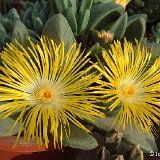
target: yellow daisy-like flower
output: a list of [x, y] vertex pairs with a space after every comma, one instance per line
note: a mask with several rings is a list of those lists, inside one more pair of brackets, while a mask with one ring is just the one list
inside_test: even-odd
[[111, 112], [112, 111], [117, 108], [117, 109], [121, 106], [114, 122], [118, 122], [120, 128], [122, 125], [124, 130], [126, 124], [130, 124], [132, 126], [133, 121], [138, 130], [145, 131], [149, 133], [151, 132], [153, 123], [159, 124], [160, 110], [160, 58], [158, 58], [152, 66], [148, 65], [151, 57], [151, 53], [137, 42], [135, 46], [131, 43], [124, 40], [123, 46], [120, 41], [115, 42], [111, 45], [111, 49], [108, 51], [103, 51], [103, 57], [106, 64], [107, 65], [103, 65], [100, 61], [100, 64], [95, 64], [95, 68], [97, 68], [99, 72], [103, 74], [106, 79], [105, 81], [100, 80], [99, 83], [103, 85], [99, 89], [98, 93], [103, 94], [104, 101], [106, 100], [107, 103], [110, 104], [108, 108]]
[[59, 142], [62, 148], [62, 143], [63, 135], [66, 134], [69, 136], [69, 127], [71, 123], [88, 132], [90, 131], [82, 125], [78, 119], [93, 121], [93, 117], [104, 117], [104, 114], [98, 110], [100, 107], [96, 105], [97, 100], [97, 96], [89, 93], [92, 91], [89, 88], [91, 84], [98, 80], [100, 76], [93, 73], [87, 73], [94, 67], [90, 66], [84, 70], [84, 66], [89, 62], [89, 53], [85, 55], [80, 51], [80, 45], [78, 48], [76, 44], [72, 45], [66, 54], [65, 52], [63, 43], [57, 45], [50, 39], [43, 36], [40, 40], [41, 43], [36, 45], [30, 39], [30, 46], [26, 49], [17, 42], [17, 45], [9, 44], [7, 48], [3, 51], [1, 55], [3, 66], [1, 66], [0, 83], [0, 101], [5, 103], [0, 105], [1, 117], [6, 118], [15, 113], [19, 112], [19, 115], [13, 127], [14, 128], [19, 121], [21, 125], [18, 136], [19, 137], [24, 128], [24, 136], [28, 141], [32, 138], [35, 139], [40, 146], [44, 141], [47, 147], [48, 146], [49, 140], [49, 136], [53, 136], [54, 145], [56, 148]]
[[126, 5], [132, 0], [113, 0], [113, 2], [121, 5], [124, 7], [126, 7]]

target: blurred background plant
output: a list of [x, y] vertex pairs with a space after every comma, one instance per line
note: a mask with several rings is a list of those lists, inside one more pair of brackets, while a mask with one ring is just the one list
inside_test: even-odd
[[160, 17], [160, 1], [158, 0], [134, 0], [130, 1], [130, 2], [127, 7], [127, 10], [129, 15], [140, 14], [144, 13], [147, 14], [147, 18], [148, 16], [147, 21], [148, 23], [157, 21]]
[[25, 3], [25, 1], [23, 0], [1, 0], [0, 3], [0, 12], [3, 14], [7, 14], [10, 9], [14, 7], [15, 8], [18, 10], [22, 9], [24, 7]]
[[158, 0], [132, 0], [127, 6], [127, 11], [130, 16], [132, 15], [139, 14], [147, 14], [147, 29], [145, 37], [146, 37], [148, 41], [153, 42], [157, 42], [156, 39], [158, 38], [156, 38], [158, 35], [156, 30], [156, 34], [154, 31], [153, 33], [153, 27], [155, 27], [160, 21], [160, 1]]

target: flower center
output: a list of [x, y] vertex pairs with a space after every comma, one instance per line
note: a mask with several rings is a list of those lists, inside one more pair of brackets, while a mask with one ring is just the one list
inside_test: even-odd
[[136, 88], [133, 86], [129, 86], [125, 88], [123, 92], [123, 93], [126, 98], [133, 98], [131, 97], [135, 96], [136, 92]]
[[38, 91], [36, 94], [36, 96], [37, 100], [41, 100], [45, 102], [50, 102], [55, 98], [55, 94], [54, 94], [53, 90], [52, 90], [48, 88], [43, 88], [39, 90]]

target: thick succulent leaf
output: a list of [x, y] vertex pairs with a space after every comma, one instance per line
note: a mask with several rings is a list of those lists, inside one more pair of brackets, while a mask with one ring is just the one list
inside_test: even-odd
[[10, 9], [10, 10], [7, 15], [7, 18], [15, 22], [15, 21], [20, 20], [19, 14], [18, 13], [16, 9], [14, 8]]
[[29, 35], [27, 29], [24, 24], [20, 21], [16, 21], [16, 22], [13, 28], [12, 37], [12, 42], [15, 43], [16, 46], [15, 39], [24, 46], [27, 46], [28, 41], [28, 37]]
[[149, 63], [149, 66], [153, 65], [156, 59], [156, 58], [160, 57], [160, 44], [156, 43], [146, 43], [145, 45], [151, 52], [152, 50], [152, 52], [151, 56], [152, 54], [151, 59]]
[[40, 0], [40, 2], [41, 8], [45, 9], [47, 4], [46, 0]]
[[33, 9], [32, 13], [31, 18], [34, 19], [38, 17], [41, 18], [40, 13], [37, 9]]
[[52, 13], [58, 13], [58, 11], [55, 0], [49, 0], [49, 5]]
[[80, 13], [83, 14], [84, 14], [84, 13], [88, 8], [90, 10], [92, 6], [93, 2], [93, 0], [82, 0], [80, 8]]
[[160, 44], [156, 43], [146, 43], [145, 45], [148, 49], [152, 51], [152, 57], [150, 57], [154, 59], [154, 60], [158, 57], [160, 56]]
[[87, 8], [83, 14], [82, 13], [78, 23], [78, 34], [80, 35], [84, 34], [87, 28], [88, 23], [90, 18], [90, 10], [88, 9]]
[[29, 19], [28, 19], [25, 25], [26, 27], [30, 29], [35, 30], [34, 27], [33, 22]]
[[[141, 148], [145, 151], [143, 152], [158, 151], [158, 149], [155, 142], [154, 138], [151, 134], [147, 134], [140, 132], [136, 129], [134, 125], [133, 126], [132, 130], [131, 131], [130, 126], [126, 126], [126, 129], [124, 130], [121, 128], [118, 130], [123, 133], [124, 141], [125, 141], [130, 144], [137, 145], [135, 144], [140, 144]], [[111, 130], [113, 122], [114, 122], [115, 117], [110, 117], [106, 118], [98, 118], [94, 119], [96, 120], [94, 124], [99, 128], [105, 131], [107, 131]]]
[[98, 37], [99, 31], [97, 30], [93, 30], [91, 31], [92, 35], [92, 38], [93, 42], [99, 42], [99, 38]]
[[147, 152], [147, 153], [151, 151], [158, 151], [158, 149], [154, 138], [150, 133], [150, 135], [140, 132], [134, 127], [133, 126], [132, 132], [129, 127], [129, 126], [123, 131], [124, 135], [124, 141], [130, 144], [137, 145], [135, 144], [140, 144], [141, 148], [145, 151], [143, 152]]
[[68, 7], [68, 1], [66, 0], [55, 0], [56, 6], [59, 13], [63, 13]]
[[102, 54], [102, 50], [103, 50], [102, 46], [98, 43], [96, 43], [90, 48], [89, 48], [88, 52], [91, 52], [91, 56], [94, 55], [92, 56], [99, 55], [101, 56]]
[[26, 11], [29, 7], [33, 7], [34, 5], [34, 3], [29, 1], [26, 1], [25, 4], [24, 8]]
[[33, 22], [34, 27], [37, 32], [40, 33], [42, 32], [43, 28], [43, 24], [40, 18], [38, 17], [36, 17]]
[[118, 4], [114, 3], [99, 3], [95, 5], [91, 8], [91, 13], [90, 20], [88, 26], [88, 28], [89, 30], [98, 29], [98, 30], [104, 28], [108, 23], [113, 22], [119, 18], [120, 14], [122, 14], [124, 10], [124, 7]]
[[25, 25], [27, 21], [29, 19], [31, 19], [33, 9], [34, 8], [30, 7], [24, 12], [22, 19], [22, 21]]
[[140, 41], [142, 41], [142, 39], [143, 39], [146, 28], [147, 15], [145, 14], [138, 14], [131, 16], [128, 18], [128, 22], [125, 35], [124, 36], [128, 39], [126, 40], [135, 41], [135, 39], [136, 39]]
[[70, 26], [69, 26], [68, 22], [65, 17], [61, 14], [55, 14], [57, 15], [53, 15], [50, 19], [49, 18], [45, 25], [43, 29], [42, 35], [47, 35], [47, 36], [54, 40], [54, 42], [58, 44], [62, 41], [64, 41], [66, 51], [67, 49], [68, 51], [68, 49], [72, 44], [76, 42], [75, 38], [74, 37], [73, 33]]
[[4, 26], [0, 23], [0, 33], [8, 34], [7, 33], [7, 32]]
[[131, 22], [128, 22], [128, 23], [125, 34], [124, 36], [125, 36], [127, 40], [131, 41], [135, 41], [136, 38], [138, 41], [142, 41], [142, 39], [143, 39], [146, 28], [146, 22], [144, 18], [138, 18], [140, 19], [136, 19]]
[[47, 13], [43, 10], [41, 10], [39, 14], [42, 22], [45, 23], [46, 22], [48, 17], [47, 18]]
[[[0, 46], [2, 47], [6, 46], [6, 43], [11, 41], [10, 35], [9, 37], [6, 33], [0, 31]], [[0, 49], [2, 49], [1, 47]]]
[[128, 20], [127, 12], [124, 12], [120, 17], [112, 26], [112, 27], [110, 31], [112, 32], [110, 33], [114, 33], [114, 38], [112, 39], [116, 40], [114, 39], [118, 40], [116, 39], [120, 40], [122, 37], [123, 39], [123, 36], [125, 32], [127, 25], [127, 18]]
[[75, 35], [77, 34], [77, 23], [74, 9], [72, 8], [74, 7], [69, 7], [64, 13], [64, 15], [68, 22], [72, 30]]
[[41, 33], [42, 33], [43, 25], [43, 23], [41, 19], [42, 19], [40, 12], [38, 10], [34, 9], [32, 12], [32, 23], [36, 32]]
[[91, 135], [83, 130], [79, 128], [74, 125], [70, 125], [70, 134], [67, 139], [67, 136], [64, 136], [63, 140], [63, 144], [66, 146], [73, 147], [71, 148], [76, 148], [86, 150], [90, 150], [95, 148], [99, 145], [98, 144], [95, 138]]
[[40, 12], [41, 8], [41, 6], [39, 2], [40, 1], [36, 1], [34, 5], [34, 9], [35, 9]]
[[147, 14], [137, 14], [130, 16], [128, 19], [128, 24], [129, 24], [136, 20], [140, 18], [144, 18], [147, 22]]
[[68, 6], [73, 8], [74, 12], [77, 13], [77, 4], [76, 0], [68, 0]]
[[13, 22], [12, 20], [6, 18], [0, 17], [0, 22], [5, 28], [8, 32], [12, 32], [14, 23]]
[[10, 133], [10, 129], [11, 129], [15, 121], [16, 120], [14, 120], [10, 118], [5, 118], [7, 119], [0, 119], [0, 136], [10, 136], [15, 134], [18, 133], [20, 125], [19, 123], [18, 123], [12, 132], [13, 133]]

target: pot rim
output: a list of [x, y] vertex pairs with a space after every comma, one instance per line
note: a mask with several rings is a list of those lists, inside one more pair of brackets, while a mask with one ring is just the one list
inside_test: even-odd
[[29, 141], [24, 141], [24, 138], [22, 137], [21, 136], [16, 145], [17, 146], [14, 146], [17, 138], [17, 136], [3, 136], [1, 137], [0, 138], [0, 150], [3, 151], [19, 152], [39, 152], [48, 150], [52, 148], [53, 150], [53, 146], [49, 146], [49, 148], [47, 148], [45, 144], [42, 144], [42, 146], [38, 146], [36, 142], [32, 141], [28, 142]]

